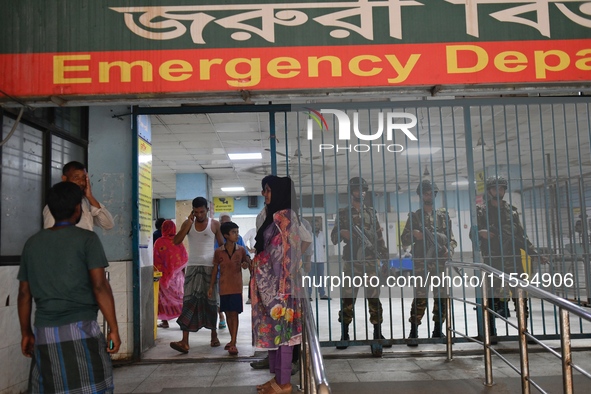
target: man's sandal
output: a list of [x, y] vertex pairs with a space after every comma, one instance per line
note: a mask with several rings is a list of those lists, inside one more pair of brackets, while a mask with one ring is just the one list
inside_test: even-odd
[[261, 390], [269, 386], [271, 386], [271, 384], [276, 382], [275, 378], [273, 377], [272, 379], [263, 384], [255, 386], [257, 390]]
[[280, 386], [275, 381], [270, 384], [271, 385], [258, 390], [258, 394], [288, 394], [292, 393], [292, 386], [290, 383], [289, 386], [284, 388]]
[[189, 352], [189, 348], [184, 346], [184, 344], [183, 343], [179, 341], [180, 342], [171, 342], [170, 345], [171, 348], [181, 353], [186, 354]]

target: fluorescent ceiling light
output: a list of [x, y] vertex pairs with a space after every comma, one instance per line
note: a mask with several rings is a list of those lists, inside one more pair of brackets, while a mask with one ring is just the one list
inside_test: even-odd
[[[456, 181], [452, 182], [452, 186], [460, 187], [461, 188], [469, 186], [469, 182], [468, 179], [464, 178], [460, 178]], [[475, 186], [477, 182], [475, 180], [474, 182]]]
[[260, 153], [229, 153], [228, 156], [230, 160], [241, 160], [258, 159], [262, 159], [262, 154]]
[[402, 154], [405, 155], [429, 155], [437, 152], [441, 150], [441, 148], [439, 147], [423, 147], [419, 148], [409, 148], [403, 151]]
[[245, 191], [245, 188], [243, 187], [223, 187], [222, 186], [221, 191], [228, 192], [236, 192]]

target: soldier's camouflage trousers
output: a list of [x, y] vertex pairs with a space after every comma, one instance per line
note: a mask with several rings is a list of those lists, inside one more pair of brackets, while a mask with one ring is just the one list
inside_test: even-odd
[[[360, 288], [353, 286], [343, 286], [341, 292], [342, 296], [342, 309], [339, 313], [339, 317], [338, 321], [343, 323], [348, 326], [352, 321], [354, 317], [354, 305]], [[346, 261], [344, 264], [344, 275], [354, 277], [362, 277], [367, 274], [367, 278], [375, 277], [379, 277], [378, 271], [379, 261], [355, 261], [357, 262]], [[381, 324], [383, 311], [381, 303], [379, 299], [380, 290], [379, 286], [376, 288], [369, 286], [364, 288], [365, 298], [367, 298], [371, 324]]]
[[[512, 298], [514, 305], [514, 309], [517, 310], [517, 305], [518, 301], [516, 297], [517, 293], [515, 289], [512, 290], [507, 281], [503, 282], [499, 279], [495, 277], [493, 281], [492, 296], [493, 294], [492, 304], [496, 312], [507, 308], [507, 301]], [[520, 274], [525, 272], [521, 260], [521, 256], [505, 256], [503, 257], [483, 257], [483, 262], [507, 274], [515, 273]], [[526, 299], [524, 312], [527, 319], [529, 316], [529, 309], [527, 300]]]
[[[413, 324], [420, 325], [426, 309], [428, 305], [428, 298], [429, 282], [423, 282], [423, 286], [414, 286], [414, 298], [411, 306], [409, 322]], [[447, 294], [446, 289], [440, 288], [433, 288], [433, 304], [432, 313], [434, 322], [442, 324], [446, 318], [446, 298]], [[444, 271], [443, 264], [438, 267], [437, 262], [428, 262], [425, 264], [424, 260], [415, 260], [414, 265], [414, 270], [413, 275], [427, 279], [427, 271], [430, 276], [438, 276]]]

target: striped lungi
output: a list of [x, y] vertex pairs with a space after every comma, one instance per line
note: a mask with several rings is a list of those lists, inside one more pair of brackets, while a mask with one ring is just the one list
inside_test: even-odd
[[35, 342], [33, 360], [31, 365], [29, 393], [41, 393], [112, 393], [114, 389], [112, 363], [109, 355], [106, 350], [106, 341], [96, 321], [81, 321], [57, 327], [35, 327]]
[[177, 322], [183, 331], [195, 332], [202, 328], [212, 329], [216, 329], [217, 317], [217, 297], [218, 291], [214, 285], [214, 293], [211, 298], [206, 297], [210, 286], [213, 267], [197, 266], [187, 266], [185, 276], [183, 307], [181, 314], [177, 320]]

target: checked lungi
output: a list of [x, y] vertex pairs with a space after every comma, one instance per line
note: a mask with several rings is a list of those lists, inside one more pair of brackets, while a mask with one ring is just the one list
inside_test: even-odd
[[31, 365], [29, 384], [29, 393], [69, 393], [73, 394], [92, 393], [112, 393], [114, 389], [113, 380], [113, 371], [110, 357], [106, 350], [107, 346], [105, 338], [96, 321], [81, 321], [57, 327], [35, 327], [35, 342], [33, 359]]
[[195, 332], [202, 328], [211, 329], [216, 329], [218, 313], [218, 304], [217, 300], [218, 296], [218, 291], [216, 286], [214, 286], [214, 293], [211, 298], [206, 297], [210, 286], [213, 267], [197, 266], [187, 266], [185, 276], [183, 307], [181, 314], [177, 320], [177, 322], [183, 331]]

